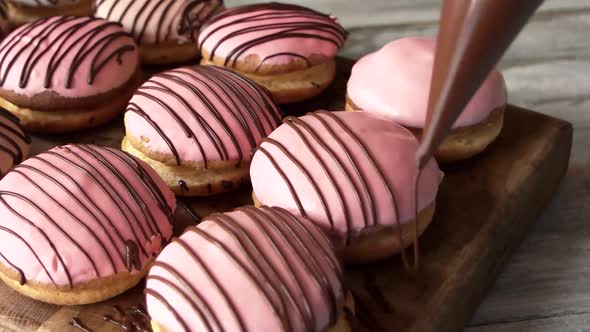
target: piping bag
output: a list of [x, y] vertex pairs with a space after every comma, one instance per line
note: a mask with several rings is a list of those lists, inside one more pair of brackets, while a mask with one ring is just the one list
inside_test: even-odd
[[[431, 159], [457, 119], [473, 96], [530, 18], [543, 2], [543, 0], [443, 0], [428, 105], [426, 121], [419, 147], [416, 154], [418, 172], [415, 181], [415, 215], [417, 221], [418, 211], [418, 184], [422, 170]], [[416, 221], [414, 235], [414, 260], [412, 269], [415, 273], [419, 268], [419, 255], [418, 226]], [[407, 271], [409, 266], [403, 251], [402, 258]]]
[[420, 169], [430, 160], [458, 117], [486, 78], [535, 11], [542, 4], [543, 0], [444, 0], [442, 7], [428, 106], [427, 116], [421, 142], [416, 156], [416, 160]]

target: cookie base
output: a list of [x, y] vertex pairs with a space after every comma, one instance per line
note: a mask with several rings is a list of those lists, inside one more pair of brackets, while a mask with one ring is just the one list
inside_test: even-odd
[[71, 4], [60, 6], [36, 7], [16, 5], [10, 1], [7, 1], [8, 13], [9, 20], [13, 26], [18, 26], [35, 21], [41, 18], [56, 16], [92, 16], [92, 0], [80, 0], [80, 2], [76, 4]]
[[[274, 97], [277, 103], [284, 104], [295, 103], [315, 97], [325, 90], [334, 80], [336, 73], [336, 63], [334, 58], [320, 64], [304, 69], [283, 73], [279, 73], [263, 75], [239, 71], [232, 68], [228, 68], [251, 79], [257, 83], [267, 88]], [[216, 65], [215, 63], [208, 61], [203, 58], [200, 65]]]
[[[413, 244], [415, 228], [415, 222], [413, 220], [408, 222], [404, 222], [401, 226], [402, 241], [400, 243], [400, 231], [397, 226], [383, 227], [365, 230], [362, 234], [352, 239], [350, 243], [347, 247], [335, 250], [337, 255], [345, 264], [361, 264], [370, 263], [385, 259], [399, 253]], [[420, 237], [432, 221], [435, 210], [435, 202], [418, 212], [418, 237]], [[252, 196], [255, 206], [260, 207], [264, 205], [253, 192]]]
[[165, 65], [179, 63], [185, 63], [198, 58], [200, 54], [197, 43], [187, 43], [183, 44], [173, 43], [161, 43], [159, 44], [141, 44], [139, 48], [140, 60], [142, 64], [155, 65]]
[[[487, 119], [475, 125], [453, 129], [443, 141], [435, 154], [435, 159], [440, 163], [449, 163], [469, 159], [482, 152], [498, 137], [503, 127], [505, 105], [492, 111]], [[345, 111], [359, 111], [360, 109], [351, 101], [347, 98]], [[409, 130], [419, 139], [422, 137], [422, 129], [412, 128], [405, 127]]]
[[28, 132], [55, 134], [72, 132], [96, 127], [108, 122], [124, 111], [133, 94], [135, 87], [141, 83], [142, 75], [138, 70], [133, 79], [136, 82], [130, 86], [130, 88], [107, 100], [91, 109], [81, 110], [76, 109], [59, 111], [49, 111], [35, 110], [18, 106], [5, 99], [0, 97], [0, 107], [4, 108], [20, 119], [21, 124]]
[[20, 286], [18, 273], [0, 263], [0, 279], [13, 289], [18, 292], [33, 299], [48, 303], [59, 305], [78, 305], [89, 304], [103, 301], [116, 296], [137, 285], [147, 274], [153, 260], [151, 258], [138, 273], [121, 272], [111, 276], [96, 279], [87, 283], [75, 285], [72, 289], [67, 286], [57, 287], [51, 284], [41, 284], [28, 280], [26, 284]]
[[207, 196], [231, 191], [236, 189], [249, 182], [249, 167], [250, 163], [245, 161], [212, 161], [208, 163], [208, 168], [205, 169], [203, 163], [192, 165], [186, 165], [178, 166], [165, 161], [153, 159], [156, 156], [149, 156], [145, 153], [146, 149], [142, 147], [138, 140], [133, 137], [127, 136], [122, 140], [122, 149], [144, 161], [150, 165], [163, 179], [166, 183], [177, 196]]

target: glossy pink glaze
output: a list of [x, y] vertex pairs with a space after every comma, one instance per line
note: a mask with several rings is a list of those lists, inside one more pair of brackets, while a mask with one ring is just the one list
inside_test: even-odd
[[[278, 65], [287, 64], [295, 58], [291, 54], [296, 54], [309, 60], [315, 55], [332, 58], [338, 53], [345, 39], [345, 33], [335, 17], [324, 15], [303, 7], [277, 9], [264, 7], [266, 4], [235, 7], [212, 18], [212, 23], [204, 27], [199, 37], [199, 43], [202, 49], [209, 54], [215, 49], [215, 57], [227, 58], [234, 49], [239, 49], [241, 45], [262, 38], [273, 36], [272, 40], [267, 41], [247, 49], [239, 55], [238, 60], [243, 60], [250, 56], [258, 56], [261, 60], [268, 58], [264, 63], [268, 65]], [[292, 34], [309, 34], [309, 37], [294, 36], [281, 38], [279, 34], [293, 29], [294, 24], [301, 25], [310, 25], [323, 24], [323, 29], [309, 28], [293, 30]], [[241, 11], [235, 15], [219, 18], [233, 11]], [[258, 30], [243, 33], [245, 29], [257, 29]], [[284, 55], [275, 56], [280, 53]]]
[[[374, 53], [368, 55], [359, 60], [353, 68], [351, 77], [348, 83], [347, 95], [354, 104], [362, 110], [373, 113], [408, 127], [417, 128], [423, 128], [426, 119], [427, 105], [436, 43], [434, 39], [425, 37], [411, 37], [393, 41]], [[493, 110], [508, 103], [505, 82], [499, 71], [494, 70], [486, 80], [455, 123], [454, 128], [469, 126], [476, 124], [486, 119]]]
[[[197, 226], [198, 230], [218, 240], [224, 246], [217, 246], [191, 228], [181, 236], [180, 240], [202, 260], [200, 265], [176, 239], [166, 247], [151, 270], [147, 282], [147, 307], [151, 318], [167, 331], [183, 331], [182, 320], [190, 331], [307, 331], [325, 331], [330, 323], [332, 305], [328, 294], [333, 293], [337, 301], [342, 301], [343, 291], [341, 280], [341, 270], [329, 242], [313, 224], [307, 220], [294, 217], [283, 210], [279, 211], [281, 218], [266, 212], [266, 217], [257, 213], [258, 223], [252, 217], [252, 212], [248, 215], [240, 210], [222, 215], [231, 221], [233, 233], [220, 225], [219, 221], [207, 220]], [[192, 288], [202, 295], [202, 301], [199, 307], [202, 311], [210, 310], [220, 323], [220, 329], [207, 328], [205, 319], [201, 319], [193, 306], [174, 289], [157, 278], [163, 278], [181, 289], [194, 301], [199, 300]], [[316, 321], [306, 330], [303, 316], [297, 313], [296, 306], [305, 308], [306, 300]], [[175, 318], [173, 313], [159, 300], [150, 294], [153, 290], [174, 308], [180, 319]], [[227, 253], [231, 254], [258, 279], [258, 284], [245, 273]], [[270, 299], [259, 288], [260, 283], [268, 290], [278, 289]], [[232, 310], [220, 289], [225, 290], [237, 310]], [[297, 231], [285, 238], [278, 230], [288, 230], [287, 226]], [[177, 271], [176, 276], [157, 264], [165, 263]], [[255, 246], [258, 252], [254, 261], [248, 254]], [[288, 318], [291, 329], [286, 328], [281, 322], [281, 318]], [[268, 208], [257, 209], [250, 207], [251, 211], [276, 211]], [[245, 329], [240, 329], [239, 316], [243, 319]], [[290, 293], [296, 304], [289, 301], [286, 292]], [[240, 233], [246, 235], [247, 241], [241, 240]], [[326, 289], [319, 288], [325, 282]], [[218, 281], [219, 288], [212, 280]], [[316, 261], [312, 266], [307, 264]]]
[[[5, 79], [0, 88], [29, 97], [45, 92], [54, 92], [61, 96], [74, 98], [91, 96], [107, 92], [124, 84], [135, 74], [138, 64], [138, 53], [136, 49], [122, 54], [120, 64], [117, 56], [108, 58], [114, 51], [126, 45], [136, 45], [130, 36], [125, 35], [116, 38], [103, 49], [97, 42], [106, 37], [122, 33], [123, 29], [114, 24], [110, 24], [91, 38], [89, 32], [108, 23], [103, 20], [92, 20], [86, 17], [75, 18], [58, 24], [56, 22], [65, 18], [57, 16], [21, 26], [6, 37], [0, 44], [0, 63], [0, 77]], [[77, 53], [83, 54], [90, 45], [90, 50], [74, 72], [71, 88], [67, 88], [65, 83]], [[96, 55], [95, 65], [107, 60], [106, 64], [97, 74], [92, 84], [88, 84], [88, 74], [93, 63]], [[49, 72], [48, 68], [52, 57], [57, 65], [49, 88], [45, 88], [45, 81]], [[32, 72], [26, 87], [20, 87], [21, 74], [27, 65]], [[81, 28], [68, 37], [64, 43], [56, 39], [67, 34], [69, 29], [81, 23]], [[39, 38], [44, 33], [48, 33], [47, 37], [40, 42]], [[29, 58], [38, 60], [33, 62]]]
[[0, 109], [0, 178], [15, 165], [28, 157], [30, 149], [30, 137], [26, 134], [22, 128], [17, 122], [18, 120], [11, 114], [4, 110]]
[[[191, 68], [187, 67], [169, 71], [152, 78], [141, 87], [131, 100], [125, 119], [127, 135], [143, 140], [146, 148], [153, 153], [171, 155], [172, 151], [165, 139], [167, 137], [174, 146], [182, 162], [200, 163], [209, 160], [222, 160], [215, 143], [217, 137], [228, 152], [229, 160], [238, 160], [240, 151], [244, 160], [250, 160], [250, 151], [280, 123], [280, 114], [267, 91], [257, 86], [249, 80], [230, 71], [219, 68], [207, 67]], [[152, 125], [145, 118], [130, 110], [140, 108], [157, 126]], [[186, 124], [191, 134], [187, 136], [181, 124]], [[248, 138], [251, 134], [254, 139], [254, 146]], [[156, 126], [160, 128], [164, 136], [157, 132]], [[211, 128], [214, 136], [204, 129]], [[162, 86], [170, 90], [166, 92], [162, 91]], [[238, 143], [238, 150], [232, 138]], [[203, 154], [198, 145], [202, 146]], [[230, 88], [222, 84], [229, 84]]]
[[[121, 23], [126, 31], [130, 32], [140, 43], [155, 43], [164, 41], [181, 43], [196, 42], [199, 30], [199, 24], [220, 8], [222, 0], [213, 0], [197, 1], [195, 6], [195, 0], [162, 0], [158, 1], [146, 0], [96, 0], [95, 16], [111, 21]], [[187, 22], [181, 22], [186, 16], [193, 20], [193, 28], [181, 32], [181, 26]]]
[[[325, 148], [321, 147], [309, 133], [303, 130], [304, 136], [312, 145], [336, 183], [336, 188], [325, 174], [320, 163], [292, 128], [284, 124], [273, 132], [269, 137], [283, 144], [293, 157], [300, 162], [317, 184], [320, 193], [324, 196], [328, 210], [333, 218], [334, 226], [330, 225], [327, 212], [323, 208], [319, 194], [314, 189], [312, 183], [296, 165], [274, 145], [264, 141], [261, 145], [274, 159], [291, 183], [300, 200], [306, 216], [320, 226], [329, 234], [333, 235], [339, 246], [343, 244], [348, 230], [354, 235], [373, 225], [396, 226], [395, 210], [377, 170], [371, 164], [361, 148], [355, 143], [354, 139], [339, 126], [336, 121], [324, 114], [320, 114], [321, 118], [335, 132], [349, 152], [352, 162], [347, 157], [345, 152], [321, 122], [309, 115], [300, 118], [318, 133], [320, 138], [332, 151], [337, 158], [337, 162], [332, 159]], [[406, 129], [392, 122], [384, 120], [365, 112], [333, 112], [361, 141], [376, 164], [382, 171], [388, 185], [392, 188], [398, 207], [400, 222], [407, 223], [414, 218], [414, 183], [418, 170], [414, 162], [414, 157], [419, 144], [416, 138]], [[302, 215], [287, 185], [266, 154], [258, 149], [253, 158], [250, 171], [254, 194], [265, 205], [282, 207], [293, 213]], [[420, 179], [419, 200], [418, 209], [424, 209], [435, 200], [439, 184], [444, 176], [433, 159], [424, 170]], [[372, 196], [376, 212], [375, 220], [367, 220], [371, 205], [363, 189], [362, 179], [366, 180], [366, 186]], [[338, 197], [338, 192], [343, 192], [343, 201], [349, 208], [345, 210]], [[360, 177], [356, 172], [353, 165], [358, 166]], [[349, 215], [350, 229], [347, 225], [347, 211]], [[345, 175], [338, 165], [349, 173]], [[360, 195], [363, 204], [358, 200]], [[354, 186], [348, 180], [353, 180]]]
[[[117, 174], [127, 181], [145, 206], [140, 208], [120, 180], [97, 158], [74, 144], [53, 149], [36, 157], [32, 157], [4, 177], [0, 183], [0, 231], [0, 262], [9, 267], [7, 260], [22, 270], [28, 281], [51, 285], [50, 274], [57, 285], [65, 286], [69, 284], [65, 268], [71, 273], [73, 285], [89, 282], [99, 277], [107, 277], [119, 272], [127, 271], [125, 262], [119, 255], [125, 256], [125, 243], [118, 240], [119, 234], [125, 241], [134, 239], [134, 233], [138, 234], [137, 246], [145, 249], [147, 256], [140, 254], [142, 267], [148, 258], [159, 253], [164, 243], [172, 236], [172, 225], [167, 216], [158, 206], [148, 185], [123, 160], [133, 163], [137, 162], [143, 170], [157, 185], [170, 209], [175, 209], [175, 199], [173, 194], [150, 167], [118, 150], [101, 148], [94, 146], [82, 146], [96, 152], [108, 162]], [[48, 271], [49, 276], [24, 242], [1, 228], [15, 231], [30, 245]], [[129, 220], [123, 217], [107, 193], [120, 195], [119, 202]], [[150, 232], [148, 214], [153, 214], [155, 222], [162, 231], [162, 238], [155, 230]], [[80, 245], [81, 251], [47, 217], [52, 219]], [[12, 192], [25, 197], [41, 209], [35, 209], [29, 202], [6, 192]], [[84, 167], [85, 171], [59, 158], [56, 154]], [[101, 178], [102, 188], [89, 174]], [[63, 172], [58, 171], [40, 160], [41, 158]], [[109, 255], [113, 256], [115, 271], [110, 263]], [[92, 260], [97, 265], [98, 276], [92, 266]], [[43, 176], [41, 172], [50, 175], [55, 181]], [[100, 242], [95, 240], [90, 231], [96, 234]], [[67, 188], [74, 196], [69, 195], [63, 187]], [[146, 236], [141, 236], [141, 229], [145, 230]], [[55, 251], [47, 239], [55, 245]], [[61, 255], [64, 265], [58, 260]], [[64, 174], [70, 175], [70, 180]], [[89, 259], [83, 253], [88, 253]], [[106, 252], [100, 244], [104, 245]]]

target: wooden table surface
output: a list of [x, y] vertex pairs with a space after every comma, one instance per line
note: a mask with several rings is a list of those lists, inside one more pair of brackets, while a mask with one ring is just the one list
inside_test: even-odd
[[[511, 258], [505, 269], [471, 321], [466, 326], [467, 332], [510, 331], [590, 331], [590, 84], [590, 0], [548, 0], [512, 47], [500, 65], [508, 84], [510, 102], [572, 122], [575, 128], [572, 158], [568, 173], [559, 193], [530, 232], [529, 236]], [[305, 5], [338, 16], [351, 33], [349, 43], [342, 53], [346, 56], [357, 57], [375, 50], [395, 38], [414, 35], [432, 35], [436, 34], [440, 0], [294, 0], [289, 2]], [[228, 6], [254, 2], [250, 0], [227, 0]]]

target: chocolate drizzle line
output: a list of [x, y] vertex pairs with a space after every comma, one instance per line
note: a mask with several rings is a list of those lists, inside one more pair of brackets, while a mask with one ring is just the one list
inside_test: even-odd
[[[248, 154], [244, 155], [243, 150], [247, 151], [256, 146], [261, 138], [266, 136], [280, 124], [281, 114], [273, 103], [268, 91], [237, 74], [219, 67], [188, 67], [169, 71], [153, 77], [137, 90], [134, 99], [140, 96], [144, 99], [159, 106], [163, 110], [149, 111], [132, 100], [126, 111], [139, 115], [149, 123], [168, 146], [178, 165], [182, 165], [182, 161], [176, 146], [163, 128], [158, 125], [158, 121], [152, 118], [153, 114], [165, 112], [194, 143], [202, 157], [205, 168], [208, 168], [208, 159], [230, 160], [230, 148], [236, 152], [240, 161], [249, 158]], [[184, 107], [174, 107], [156, 96], [160, 93], [177, 101]], [[246, 136], [250, 146], [242, 147], [238, 142], [236, 135]], [[212, 145], [217, 153], [215, 157], [205, 151], [204, 145]], [[205, 112], [210, 113], [214, 119], [210, 124], [201, 114]], [[187, 97], [177, 91], [180, 89], [187, 93]], [[217, 108], [213, 102], [220, 103], [222, 108]], [[211, 93], [213, 101], [208, 98], [207, 93]], [[231, 146], [225, 144], [229, 139]]]
[[[12, 160], [13, 165], [21, 163], [24, 160], [25, 152], [22, 147], [30, 144], [32, 140], [30, 136], [24, 131], [20, 125], [19, 119], [17, 118], [11, 113], [0, 107], [0, 154], [7, 154]], [[0, 176], [2, 176], [2, 170], [0, 170]]]
[[189, 206], [190, 205], [184, 202], [179, 200], [177, 202], [177, 207], [180, 208], [184, 209], [189, 215], [195, 223], [195, 224], [199, 224], [202, 220], [202, 219], [194, 209]]
[[[212, 61], [215, 57], [216, 51], [225, 43], [236, 38], [244, 38], [245, 42], [239, 44], [230, 51], [225, 58], [224, 66], [235, 66], [242, 55], [252, 48], [275, 40], [297, 38], [314, 39], [334, 44], [338, 48], [342, 47], [347, 37], [346, 32], [334, 17], [300, 6], [272, 2], [274, 3], [247, 5], [228, 9], [216, 15], [210, 19], [202, 30], [206, 32], [206, 28], [221, 20], [228, 19], [225, 23], [199, 36], [199, 47], [202, 48], [206, 41], [217, 33], [224, 34], [223, 29], [233, 25], [247, 23], [247, 27], [225, 35], [212, 47], [208, 51], [210, 52], [208, 60]], [[264, 62], [274, 57], [285, 56], [302, 59], [311, 67], [311, 61], [304, 56], [296, 53], [284, 52], [279, 52], [262, 59], [257, 71]], [[245, 38], [245, 34], [263, 32], [267, 34], [257, 38]], [[293, 19], [302, 19], [297, 22]], [[239, 18], [242, 14], [247, 16]]]
[[[20, 71], [19, 87], [23, 89], [27, 87], [32, 74], [38, 72], [45, 72], [44, 83], [44, 88], [50, 89], [54, 83], [63, 81], [64, 86], [68, 89], [72, 88], [74, 76], [79, 77], [86, 75], [87, 84], [92, 85], [96, 77], [107, 64], [114, 60], [122, 66], [122, 57], [125, 53], [134, 51], [136, 47], [128, 34], [122, 31], [105, 32], [115, 26], [118, 30], [119, 24], [88, 17], [58, 16], [39, 20], [24, 26], [12, 33], [12, 38], [6, 39], [0, 44], [0, 86], [3, 86], [12, 71]], [[63, 77], [55, 77], [59, 67], [67, 65], [67, 74]], [[25, 57], [25, 62], [22, 68], [15, 67], [16, 60], [21, 57]], [[89, 59], [90, 63], [88, 70], [81, 65]], [[49, 62], [40, 61], [43, 56], [49, 56]], [[68, 26], [59, 36], [56, 31]], [[72, 58], [71, 63], [65, 64], [66, 59]], [[121, 46], [114, 46], [117, 42]]]
[[75, 317], [68, 322], [68, 325], [83, 332], [92, 332], [79, 318]]
[[189, 192], [190, 189], [189, 188], [187, 184], [184, 180], [179, 180], [178, 182], [181, 189], [183, 193]]
[[[362, 211], [366, 227], [379, 225], [379, 217], [374, 194], [370, 189], [358, 165], [368, 165], [373, 168], [384, 188], [395, 212], [395, 217], [400, 243], [404, 243], [402, 234], [397, 201], [393, 189], [386, 179], [383, 170], [377, 165], [376, 160], [362, 141], [348, 126], [335, 115], [325, 110], [307, 114], [321, 125], [321, 130], [310, 126], [308, 121], [292, 117], [288, 117], [282, 121], [293, 130], [314, 158], [322, 172], [329, 181], [331, 189], [335, 192], [346, 223], [346, 240], [348, 244], [355, 230], [352, 228], [351, 211], [357, 207]], [[277, 162], [278, 158], [285, 158], [291, 161], [306, 178], [317, 196], [333, 231], [335, 226], [331, 211], [324, 194], [317, 181], [311, 174], [309, 166], [304, 161], [298, 160], [287, 144], [267, 137], [257, 149], [268, 159], [289, 189], [290, 193], [302, 216], [306, 216], [307, 214], [299, 196], [289, 177]], [[362, 152], [363, 158], [356, 160], [352, 157], [351, 150], [353, 146], [347, 145], [342, 138], [344, 134], [352, 139], [356, 148]], [[320, 135], [320, 130], [329, 134], [330, 140], [336, 143], [341, 153], [329, 147]], [[354, 192], [358, 205], [347, 206], [344, 196], [347, 191]], [[322, 149], [337, 166], [335, 169], [331, 169], [324, 159], [320, 158], [318, 150]], [[336, 179], [346, 179], [350, 187], [343, 188], [338, 185]], [[409, 267], [405, 251], [402, 251], [403, 264], [409, 271]], [[351, 165], [353, 173], [349, 172], [343, 165]], [[340, 153], [347, 157], [345, 160], [339, 158]], [[359, 184], [351, 180], [354, 178], [358, 179]], [[269, 149], [271, 145], [273, 149]]]
[[[312, 290], [305, 288], [294, 266], [301, 266], [305, 269], [304, 275], [308, 275], [321, 291], [323, 302], [331, 308], [331, 326], [336, 322], [338, 310], [338, 300], [336, 290], [332, 288], [326, 273], [326, 269], [332, 270], [342, 281], [342, 271], [329, 249], [323, 247], [319, 241], [329, 242], [321, 232], [311, 230], [284, 209], [264, 207], [260, 209], [250, 207], [243, 207], [236, 210], [246, 215], [256, 229], [256, 233], [263, 236], [278, 259], [271, 260], [264, 254], [261, 243], [255, 241], [256, 237], [228, 214], [215, 214], [204, 219], [214, 223], [230, 236], [237, 248], [233, 250], [208, 232], [207, 228], [190, 227], [185, 234], [191, 234], [219, 249], [236, 268], [236, 273], [240, 273], [247, 277], [257, 289], [283, 324], [283, 330], [291, 330], [291, 323], [299, 318], [305, 323], [306, 330], [313, 331], [317, 325], [317, 318], [311, 304]], [[166, 307], [182, 326], [187, 328], [183, 316], [193, 314], [189, 311], [179, 311], [154, 289], [150, 288], [150, 281], [157, 282], [175, 292], [191, 305], [193, 311], [210, 330], [223, 330], [223, 323], [217, 315], [219, 311], [208, 302], [197, 285], [191, 284], [189, 276], [183, 275], [171, 265], [157, 260], [152, 271], [163, 271], [148, 276], [148, 288], [146, 293]], [[244, 320], [237, 308], [248, 304], [235, 302], [200, 252], [193, 249], [183, 237], [173, 240], [173, 245], [177, 245], [185, 251], [192, 264], [204, 271], [226, 306], [223, 310], [228, 310], [243, 331], [245, 327]], [[279, 273], [281, 268], [286, 268], [289, 275], [293, 276], [296, 290], [285, 287], [286, 281]]]
[[139, 271], [141, 270], [141, 265], [138, 248], [135, 242], [131, 241], [127, 241], [126, 243], [125, 250], [126, 255], [125, 256], [126, 266], [128, 271], [131, 272], [133, 268], [134, 268]]
[[[60, 225], [61, 221], [55, 220], [45, 208], [34, 200], [34, 194], [30, 198], [17, 192], [7, 191], [0, 191], [0, 204], [18, 219], [34, 228], [49, 246], [67, 277], [71, 289], [73, 281], [67, 265], [64, 261], [52, 238], [49, 237], [44, 229], [52, 227], [80, 252], [92, 267], [96, 277], [101, 277], [95, 261], [81, 244], [81, 239], [91, 239], [108, 260], [111, 271], [108, 275], [124, 272], [116, 266], [124, 265], [131, 272], [131, 266], [141, 270], [140, 256], [148, 259], [147, 244], [153, 235], [159, 235], [163, 241], [170, 240], [164, 238], [157, 220], [144, 201], [146, 192], [159, 207], [163, 216], [172, 224], [172, 213], [161, 190], [140, 163], [128, 154], [118, 150], [90, 145], [71, 145], [50, 151], [31, 158], [31, 162], [17, 166], [13, 171], [15, 175], [24, 179], [30, 188], [40, 193], [44, 200], [50, 201], [80, 227], [82, 234], [71, 235]], [[80, 181], [93, 184], [94, 188], [102, 192], [110, 201], [112, 207], [126, 223], [127, 227], [133, 235], [133, 239], [125, 241], [120, 234], [121, 230], [104, 214], [103, 205], [92, 200]], [[25, 238], [1, 225], [0, 230], [13, 236], [27, 246], [54, 285], [54, 278], [33, 247]], [[67, 206], [51, 195], [48, 188], [42, 188], [34, 179], [41, 178], [52, 183], [69, 199]], [[17, 200], [37, 212], [41, 219], [33, 221], [26, 217], [4, 198], [10, 197], [10, 202]], [[21, 275], [21, 282], [26, 280], [21, 269], [9, 262], [6, 258], [7, 253], [0, 253], [3, 259]], [[59, 166], [64, 163], [74, 168], [72, 172], [66, 172]], [[107, 247], [120, 248], [115, 256], [110, 253]], [[115, 166], [111, 159], [121, 160], [121, 165]], [[104, 238], [99, 237], [95, 229], [99, 229]], [[121, 172], [128, 175], [126, 179], [122, 177]], [[80, 211], [87, 217], [79, 217]], [[140, 185], [131, 185], [131, 180]], [[93, 165], [88, 160], [96, 160]], [[111, 174], [109, 179], [103, 174]], [[147, 219], [143, 224], [141, 219]], [[134, 203], [128, 205], [129, 200]], [[123, 264], [116, 264], [117, 260]], [[138, 228], [141, 234], [136, 233]]]
[[[125, 28], [135, 37], [139, 44], [146, 43], [145, 38], [146, 31], [150, 26], [157, 27], [155, 38], [155, 44], [172, 40], [171, 36], [174, 30], [181, 36], [188, 37], [192, 42], [196, 42], [195, 37], [200, 28], [203, 23], [222, 8], [223, 4], [223, 0], [188, 0], [184, 1], [186, 4], [178, 10], [173, 11], [172, 7], [176, 4], [175, 1], [151, 1], [147, 0], [141, 1], [101, 0], [96, 1], [94, 13], [97, 15], [99, 10], [103, 9], [108, 11], [106, 15], [100, 15], [106, 20], [120, 23], [121, 24], [132, 16], [131, 26]], [[119, 15], [115, 14], [117, 7], [124, 8]], [[140, 6], [139, 11], [131, 10], [132, 6]], [[161, 13], [156, 13], [159, 9]], [[176, 19], [179, 15], [181, 19]]]
[[124, 309], [116, 305], [112, 307], [114, 315], [108, 314], [103, 315], [103, 320], [119, 327], [124, 331], [137, 332], [151, 332], [150, 321], [152, 321], [142, 305], [135, 305]]

